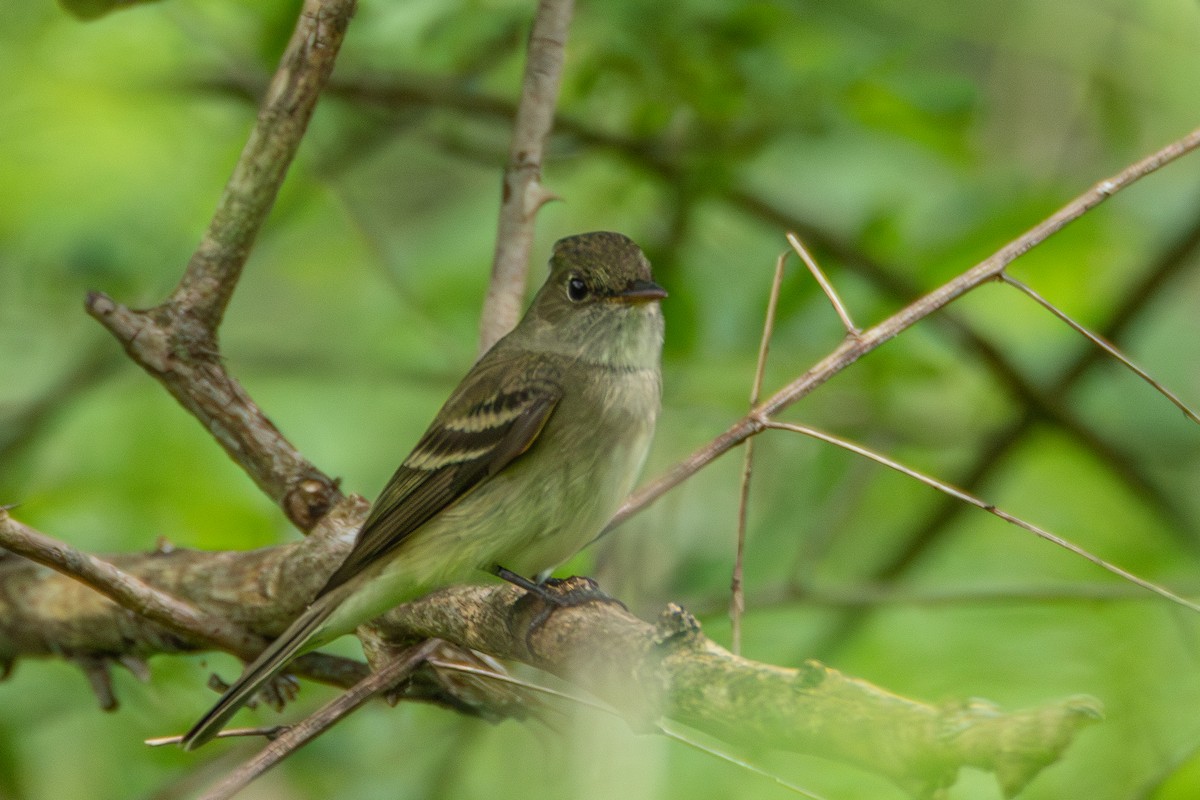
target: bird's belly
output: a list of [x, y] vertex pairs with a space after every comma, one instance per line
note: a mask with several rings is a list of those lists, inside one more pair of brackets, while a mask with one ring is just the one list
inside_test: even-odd
[[529, 452], [440, 514], [400, 547], [395, 561], [398, 568], [422, 576], [422, 582], [429, 587], [475, 579], [475, 572], [499, 565], [529, 578], [559, 566], [595, 537], [631, 491], [644, 460], [653, 431], [658, 395], [619, 381], [606, 387], [604, 398], [584, 405], [593, 409], [593, 425], [561, 424], [553, 418], [535, 445], [539, 452]]
[[605, 383], [590, 396], [576, 397], [590, 425], [552, 417], [532, 449], [439, 514], [408, 537], [354, 597], [355, 613], [370, 618], [395, 605], [445, 585], [475, 581], [497, 565], [531, 578], [558, 566], [595, 538], [631, 491], [648, 449], [658, 408], [657, 372], [626, 374]]

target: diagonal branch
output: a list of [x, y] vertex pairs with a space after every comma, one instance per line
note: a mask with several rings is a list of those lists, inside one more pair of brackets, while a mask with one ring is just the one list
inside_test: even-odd
[[1196, 423], [1200, 423], [1200, 417], [1173, 392], [1161, 384], [1111, 343], [1086, 328], [1053, 304], [1031, 287], [1002, 271], [1000, 278], [1006, 283], [1016, 288], [1091, 342], [1094, 346], [1120, 363], [1161, 394], [1180, 409], [1187, 418]]
[[[1062, 404], [1049, 399], [1065, 397], [1104, 356], [1104, 351], [1094, 347], [1085, 347], [1048, 390], [1036, 392], [1047, 401], [1034, 403], [1036, 408], [1027, 408], [1019, 419], [992, 436], [982, 448], [975, 463], [955, 482], [969, 492], [981, 486], [1032, 429], [1041, 417], [1038, 409], [1048, 411], [1051, 419], [1065, 428], [1086, 448], [1100, 457], [1113, 471], [1142, 497], [1146, 498], [1180, 530], [1191, 530], [1192, 520], [1176, 508], [1163, 493], [1130, 465], [1131, 459], [1096, 436], [1090, 436], [1072, 416], [1057, 412]], [[1118, 339], [1136, 318], [1138, 313], [1181, 271], [1200, 247], [1200, 215], [1192, 225], [1158, 257], [1153, 265], [1130, 291], [1101, 332], [1107, 339]], [[933, 509], [902, 548], [872, 572], [871, 580], [889, 584], [916, 564], [923, 553], [939, 541], [966, 505], [947, 497]], [[851, 610], [814, 648], [814, 652], [826, 655], [844, 641], [865, 617], [866, 609]], [[1190, 535], [1181, 543], [1194, 550], [1197, 546], [1196, 537]]]
[[578, 685], [616, 709], [635, 730], [655, 730], [660, 719], [676, 721], [741, 747], [820, 755], [852, 763], [888, 778], [916, 796], [928, 797], [952, 782], [963, 765], [994, 771], [1007, 797], [1013, 795], [1060, 755], [1082, 727], [1100, 718], [1099, 706], [1093, 698], [1075, 697], [1008, 714], [983, 701], [938, 707], [904, 698], [810, 660], [796, 668], [771, 666], [732, 654], [703, 635], [698, 622], [677, 605], [668, 606], [652, 626], [610, 602], [564, 607], [530, 628], [544, 610], [512, 586], [493, 587], [452, 587], [389, 613], [383, 620], [409, 629], [413, 635], [440, 638], [502, 658], [523, 661]]
[[265, 640], [242, 629], [220, 616], [205, 613], [107, 562], [45, 536], [12, 518], [5, 510], [0, 509], [0, 547], [72, 577], [108, 597], [122, 606], [181, 635], [202, 642], [209, 642], [245, 658], [251, 658], [265, 646]]
[[205, 426], [223, 448], [284, 511], [295, 525], [307, 532], [342, 497], [334, 480], [324, 475], [291, 445], [220, 362], [217, 331], [254, 241], [272, 205], [306, 129], [321, 90], [330, 75], [356, 0], [306, 0], [293, 34], [264, 98], [257, 122], [225, 188], [213, 218], [175, 290], [163, 304], [145, 311], [130, 310], [102, 293], [88, 295], [86, 309], [120, 341], [131, 358], [165, 386], [174, 397]]
[[888, 457], [855, 443], [802, 424], [767, 421], [766, 428], [796, 432], [837, 446], [897, 471], [939, 491], [960, 502], [972, 505], [1060, 547], [1131, 583], [1196, 612], [1200, 612], [1200, 605], [1099, 557], [1058, 535], [1024, 520], [967, 492], [904, 465]]
[[[1179, 521], [1181, 513], [1152, 481], [1115, 447], [1082, 423], [1070, 409], [1030, 383], [998, 349], [948, 309], [934, 318], [975, 352], [1017, 399], [1035, 406], [1036, 415], [1051, 418], [1168, 518]], [[332, 82], [329, 91], [359, 104], [408, 109], [416, 107], [449, 109], [479, 117], [507, 121], [515, 118], [516, 108], [512, 101], [471, 88], [462, 79], [400, 73], [381, 78], [356, 77]], [[717, 197], [728, 206], [772, 227], [799, 231], [802, 237], [895, 297], [910, 299], [919, 289], [841, 238], [791, 215], [767, 199], [742, 187], [717, 188]], [[560, 115], [556, 121], [557, 132], [586, 146], [606, 150], [637, 165], [671, 186], [680, 185], [687, 174], [671, 143], [663, 139], [637, 138], [609, 132], [580, 119]], [[192, 84], [198, 88], [251, 96], [258, 79], [243, 73], [239, 77], [202, 80]], [[1102, 354], [1090, 347], [1087, 351], [1089, 365]], [[1132, 297], [1126, 305], [1135, 308], [1141, 304]], [[1130, 309], [1125, 307], [1117, 316], [1127, 315]]]
[[440, 643], [436, 640], [428, 640], [412, 647], [401, 656], [391, 660], [330, 702], [318, 712], [302, 722], [286, 729], [269, 743], [254, 757], [231, 772], [201, 796], [201, 800], [223, 800], [230, 798], [256, 778], [273, 767], [334, 724], [355, 711], [376, 695], [408, 677], [416, 669], [421, 666]]
[[[461, 78], [393, 73], [381, 78], [359, 76], [331, 81], [329, 92], [356, 103], [391, 110], [421, 108], [447, 109], [482, 118], [510, 121], [516, 117], [516, 105], [508, 99], [472, 88]], [[1150, 483], [1149, 479], [1096, 433], [1088, 430], [1068, 409], [1034, 387], [997, 348], [948, 309], [934, 318], [972, 349], [1015, 396], [1038, 407], [1039, 412], [1059, 422], [1079, 442], [1153, 503], [1166, 517], [1179, 517], [1169, 500]], [[918, 294], [918, 288], [843, 239], [793, 216], [760, 195], [741, 187], [716, 188], [717, 197], [731, 208], [772, 227], [792, 230], [893, 296], [906, 299]], [[555, 122], [557, 133], [583, 145], [610, 152], [637, 165], [670, 186], [681, 186], [687, 173], [670, 142], [663, 139], [637, 138], [607, 131], [581, 119], [560, 115]], [[194, 88], [245, 97], [254, 95], [262, 81], [247, 71], [230, 76], [197, 80], [188, 84]]]
[[[258, 654], [268, 641], [228, 614], [216, 614], [202, 609], [201, 604], [219, 607], [234, 586], [245, 615], [268, 633], [283, 625], [270, 613], [255, 614], [244, 580], [257, 575], [256, 585], [270, 587], [274, 579], [283, 586], [306, 590], [305, 582], [297, 578], [326, 548], [310, 547], [320, 536], [295, 546], [256, 551], [252, 554], [233, 553], [242, 563], [230, 564], [229, 554], [207, 553], [198, 566], [190, 551], [167, 550], [103, 560], [46, 536], [14, 519], [0, 507], [0, 548], [51, 568], [68, 579], [29, 572], [23, 560], [10, 559], [0, 571], [0, 617], [0, 672], [7, 673], [17, 656], [66, 655], [91, 663], [103, 658], [138, 657], [152, 653], [219, 648], [248, 660]], [[289, 671], [326, 683], [348, 687], [363, 676], [363, 665], [344, 659], [310, 653], [295, 662]], [[274, 595], [271, 604], [286, 606], [289, 600]], [[116, 605], [134, 613], [134, 617], [117, 613]], [[328, 537], [334, 537], [340, 520], [335, 519]], [[289, 601], [303, 606], [303, 594]]]
[[294, 31], [264, 97], [254, 127], [219, 200], [215, 213], [168, 304], [180, 308], [188, 319], [215, 335], [258, 233], [268, 215], [303, 138], [321, 92], [332, 70], [357, 0], [306, 0]]
[[785, 386], [712, 441], [679, 462], [664, 475], [642, 488], [626, 501], [609, 524], [606, 532], [649, 505], [715, 459], [763, 429], [762, 419], [771, 417], [805, 396], [866, 354], [959, 297], [985, 283], [996, 279], [1010, 263], [1120, 190], [1200, 146], [1200, 128], [1131, 165], [1112, 178], [1101, 181], [990, 257], [881, 322], [848, 339], [808, 371]]

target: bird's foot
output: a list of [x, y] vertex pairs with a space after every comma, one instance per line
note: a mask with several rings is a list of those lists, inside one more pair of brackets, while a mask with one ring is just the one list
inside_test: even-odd
[[627, 607], [619, 600], [605, 593], [593, 579], [582, 576], [574, 576], [564, 579], [550, 578], [540, 581], [534, 581], [497, 565], [494, 572], [498, 577], [527, 591], [526, 598], [535, 597], [542, 602], [528, 624], [525, 636], [525, 643], [528, 650], [533, 653], [532, 637], [549, 619], [557, 610], [594, 603], [613, 603], [628, 611]]

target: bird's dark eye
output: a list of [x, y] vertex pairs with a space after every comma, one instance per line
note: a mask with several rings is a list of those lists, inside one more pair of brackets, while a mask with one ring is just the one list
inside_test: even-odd
[[577, 277], [571, 277], [567, 283], [567, 292], [569, 299], [573, 302], [580, 302], [586, 298], [589, 292], [588, 284], [583, 280]]

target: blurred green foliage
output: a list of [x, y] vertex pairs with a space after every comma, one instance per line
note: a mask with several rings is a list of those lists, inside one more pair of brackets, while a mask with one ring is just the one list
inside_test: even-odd
[[[1180, 0], [742, 2], [616, 0], [577, 8], [545, 183], [565, 199], [540, 213], [536, 259], [560, 236], [589, 229], [619, 229], [644, 244], [669, 292], [664, 417], [647, 472], [652, 476], [725, 428], [745, 410], [771, 269], [787, 228], [801, 229], [861, 324], [870, 324], [982, 258], [1091, 184], [1198, 124], [1200, 6]], [[291, 29], [298, 2], [208, 3], [154, 3], [83, 24], [50, 4], [8, 4], [0, 37], [0, 494], [37, 528], [94, 552], [148, 549], [160, 535], [183, 546], [246, 549], [295, 535], [209, 437], [81, 311], [84, 292], [98, 288], [135, 307], [155, 304], [177, 281], [255, 116], [244, 87], [262, 86]], [[362, 2], [326, 98], [238, 288], [221, 335], [228, 366], [306, 456], [357, 492], [376, 493], [473, 357], [512, 107], [517, 96], [532, 2]], [[1196, 619], [980, 512], [952, 510], [933, 491], [830, 447], [776, 433], [760, 440], [748, 523], [746, 654], [785, 665], [813, 656], [899, 692], [940, 703], [979, 695], [1014, 708], [1084, 691], [1103, 699], [1109, 715], [1027, 790], [1026, 798], [1193, 798], [1200, 794], [1200, 663]], [[988, 285], [855, 365], [788, 413], [974, 490], [1136, 572], [1194, 593], [1200, 544], [1200, 432], [1125, 370], [1101, 360], [1070, 384], [1060, 378], [1089, 347], [1013, 290]], [[606, 717], [572, 709], [554, 725], [476, 723], [436, 709], [365, 709], [244, 793], [244, 797], [469, 798], [768, 798], [792, 796], [770, 782], [668, 741], [636, 736]], [[207, 706], [206, 671], [236, 672], [230, 657], [156, 658], [148, 686], [118, 675], [119, 714], [100, 714], [80, 673], [63, 662], [23, 663], [0, 691], [0, 799], [184, 797], [192, 771], [228, 769], [227, 744], [192, 754], [143, 747], [142, 738], [183, 730]], [[1012, 272], [1097, 330], [1123, 316], [1116, 338], [1144, 367], [1194, 405], [1200, 404], [1199, 160], [1193, 155], [1121, 195], [1017, 263]], [[701, 611], [709, 635], [725, 641], [740, 456], [713, 465], [574, 562], [645, 616], [672, 599]], [[776, 389], [838, 343], [842, 331], [811, 279], [790, 265], [765, 387]], [[752, 754], [775, 773], [837, 799], [901, 796], [870, 775], [812, 758]], [[955, 800], [999, 797], [991, 778], [967, 774], [949, 794]], [[951, 314], [995, 347], [1003, 369], [945, 321]], [[1044, 396], [1041, 405], [1014, 389], [1006, 367]], [[311, 686], [288, 719], [330, 694]], [[384, 102], [369, 94], [387, 86], [416, 90]]]

